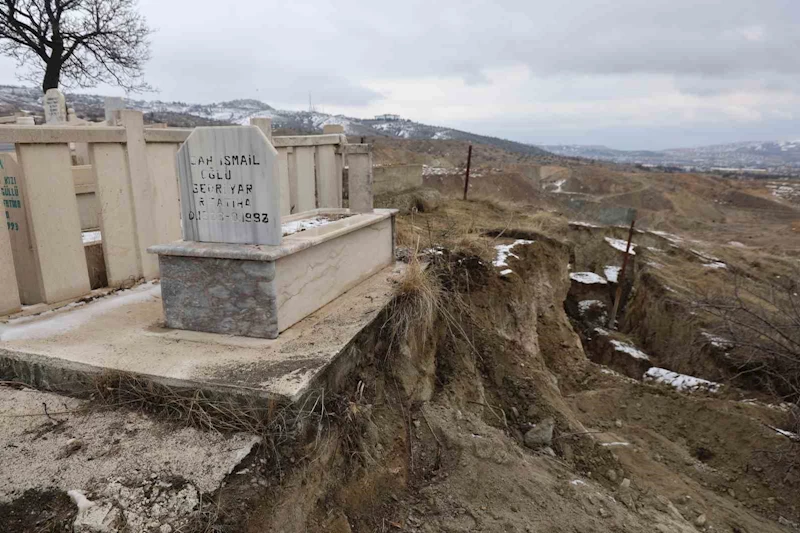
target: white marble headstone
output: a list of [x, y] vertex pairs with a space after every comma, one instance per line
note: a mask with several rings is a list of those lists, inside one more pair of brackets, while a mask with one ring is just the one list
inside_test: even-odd
[[184, 240], [203, 242], [279, 245], [281, 241], [280, 210], [280, 199], [277, 152], [260, 129], [254, 126], [233, 126], [229, 127], [196, 127], [177, 153], [180, 187], [183, 232]]
[[51, 88], [46, 91], [43, 103], [45, 118], [45, 122], [48, 124], [67, 122], [67, 112], [64, 94], [56, 88]]
[[108, 123], [112, 123], [114, 120], [114, 112], [117, 110], [125, 109], [125, 103], [122, 97], [106, 97], [104, 101], [104, 107], [105, 119]]

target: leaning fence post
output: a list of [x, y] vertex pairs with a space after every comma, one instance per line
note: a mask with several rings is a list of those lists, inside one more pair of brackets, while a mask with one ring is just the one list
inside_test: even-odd
[[635, 211], [634, 213], [631, 222], [627, 244], [623, 260], [623, 262], [617, 281], [617, 286], [615, 298], [611, 314], [609, 320], [608, 327], [612, 329], [615, 327], [616, 317], [622, 296], [622, 289], [625, 278], [625, 274], [630, 255], [630, 251], [632, 243], [632, 239], [634, 232], [634, 227], [636, 219]]
[[468, 198], [469, 181], [470, 173], [471, 160], [472, 150], [472, 146], [470, 143], [468, 150], [468, 156], [465, 177], [465, 182], [463, 199], [466, 201]]

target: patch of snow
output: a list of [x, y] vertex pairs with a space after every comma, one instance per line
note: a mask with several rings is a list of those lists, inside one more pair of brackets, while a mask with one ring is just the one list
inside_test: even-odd
[[730, 241], [729, 240], [728, 245], [739, 248], [745, 248], [748, 247], [744, 244], [738, 241]]
[[550, 192], [557, 193], [563, 193], [563, 186], [566, 182], [568, 180], [564, 179], [562, 179], [553, 183], [554, 189]]
[[682, 237], [669, 233], [663, 231], [651, 230], [650, 233], [654, 234], [667, 240], [673, 244], [678, 244], [684, 241]]
[[644, 373], [643, 380], [668, 385], [682, 392], [687, 392], [701, 390], [705, 390], [709, 392], [716, 392], [720, 389], [720, 384], [692, 376], [681, 374], [665, 369], [657, 367], [652, 367]]
[[[611, 246], [617, 250], [624, 253], [627, 248], [627, 241], [620, 239], [613, 238], [609, 237], [604, 237], [605, 241]], [[631, 243], [631, 247], [628, 255], [636, 255], [635, 250], [636, 244]]]
[[617, 283], [619, 274], [621, 270], [621, 266], [604, 266], [604, 274], [607, 280], [612, 283]]
[[659, 253], [664, 251], [665, 250], [655, 247], [647, 247], [647, 250], [653, 252]]
[[609, 334], [609, 332], [602, 328], [598, 327], [594, 329], [594, 332], [602, 336], [608, 336]]
[[712, 261], [714, 262], [702, 264], [704, 265], [702, 266], [706, 268], [717, 269], [727, 269], [727, 265], [723, 262], [717, 261]]
[[[161, 287], [150, 282], [128, 290], [121, 291], [94, 301], [77, 309], [66, 312], [51, 313], [52, 315], [37, 321], [29, 320], [22, 324], [11, 321], [5, 325], [0, 325], [0, 341], [39, 339], [59, 335], [93, 320], [97, 317], [105, 314], [112, 309], [123, 306], [149, 301], [160, 296]], [[39, 318], [48, 313], [43, 313]]]
[[649, 356], [635, 347], [627, 343], [617, 340], [610, 340], [616, 351], [622, 352], [632, 356], [637, 359], [649, 361]]
[[733, 347], [733, 343], [729, 340], [719, 336], [706, 332], [702, 332], [701, 335], [707, 339], [711, 345], [718, 348], [727, 349]]
[[440, 176], [457, 174], [459, 171], [459, 169], [450, 167], [431, 167], [423, 164], [423, 176]]
[[514, 272], [510, 269], [504, 269], [506, 270], [502, 270], [499, 275], [504, 277]]
[[90, 232], [82, 232], [82, 240], [83, 244], [87, 244], [101, 241], [101, 231], [92, 231]]
[[574, 479], [576, 480], [571, 480], [570, 483], [571, 485], [576, 486], [582, 485], [583, 486], [587, 486], [587, 484], [585, 481], [578, 479]]
[[600, 443], [600, 446], [607, 447], [625, 447], [630, 446], [630, 442], [609, 442], [607, 443]]
[[794, 441], [800, 442], [800, 435], [790, 431], [785, 430], [772, 426], [768, 426], [777, 433]]
[[601, 226], [586, 222], [580, 221], [570, 221], [569, 224], [571, 226], [583, 227], [592, 228], [600, 228]]
[[443, 249], [439, 247], [435, 247], [433, 248], [429, 248], [422, 251], [423, 256], [424, 255], [443, 255], [444, 253]]
[[585, 314], [590, 308], [594, 307], [598, 307], [605, 308], [605, 304], [599, 300], [583, 300], [578, 303], [578, 309], [581, 314]]
[[79, 513], [84, 511], [95, 504], [86, 497], [82, 490], [79, 490], [74, 489], [67, 491], [67, 495], [71, 498], [78, 508]]
[[574, 281], [585, 284], [607, 284], [607, 280], [599, 275], [592, 272], [576, 272], [574, 273], [570, 273], [570, 279]]
[[317, 216], [313, 218], [303, 219], [295, 221], [283, 223], [281, 226], [283, 236], [287, 236], [313, 228], [323, 226], [334, 221], [326, 217]]
[[520, 258], [511, 251], [516, 245], [524, 245], [531, 244], [535, 241], [522, 239], [518, 239], [510, 244], [501, 244], [494, 246], [497, 251], [496, 258], [493, 262], [495, 267], [507, 267], [508, 265], [506, 261], [509, 257]]
[[714, 256], [696, 249], [690, 249], [690, 251], [702, 259], [709, 262], [720, 262], [722, 261], [718, 258]]

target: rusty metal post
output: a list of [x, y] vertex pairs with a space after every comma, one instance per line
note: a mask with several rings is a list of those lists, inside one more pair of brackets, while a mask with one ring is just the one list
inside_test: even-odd
[[619, 307], [622, 295], [622, 289], [625, 278], [625, 274], [630, 254], [632, 239], [634, 232], [634, 227], [636, 219], [636, 215], [634, 213], [631, 222], [628, 239], [622, 266], [618, 276], [616, 293], [612, 311], [609, 319], [608, 328], [613, 329], [616, 321], [616, 317]]
[[465, 180], [464, 194], [463, 198], [466, 202], [468, 196], [468, 192], [470, 172], [471, 160], [472, 150], [472, 146], [470, 143], [468, 150], [468, 156], [466, 169]]

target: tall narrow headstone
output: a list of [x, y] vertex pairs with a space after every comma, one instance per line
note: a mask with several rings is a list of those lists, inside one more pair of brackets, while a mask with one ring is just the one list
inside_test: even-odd
[[44, 98], [44, 106], [45, 122], [48, 124], [67, 123], [67, 109], [64, 95], [61, 91], [55, 88], [51, 88], [46, 91]]
[[43, 301], [37, 275], [37, 266], [30, 234], [30, 229], [26, 216], [26, 207], [23, 183], [24, 178], [19, 165], [10, 153], [0, 154], [0, 178], [2, 185], [3, 218], [8, 231], [18, 285], [20, 297], [23, 304], [34, 304]]
[[194, 129], [177, 153], [180, 187], [182, 223], [184, 240], [203, 242], [279, 245], [281, 241], [280, 208], [280, 195], [277, 152], [257, 126], [234, 126], [230, 127], [202, 127]]
[[10, 240], [6, 227], [0, 225], [0, 315], [10, 314], [16, 312], [20, 309], [20, 301]]
[[114, 113], [116, 110], [125, 109], [125, 104], [123, 98], [119, 97], [106, 97], [104, 101], [105, 118], [106, 122], [111, 123], [114, 121]]

